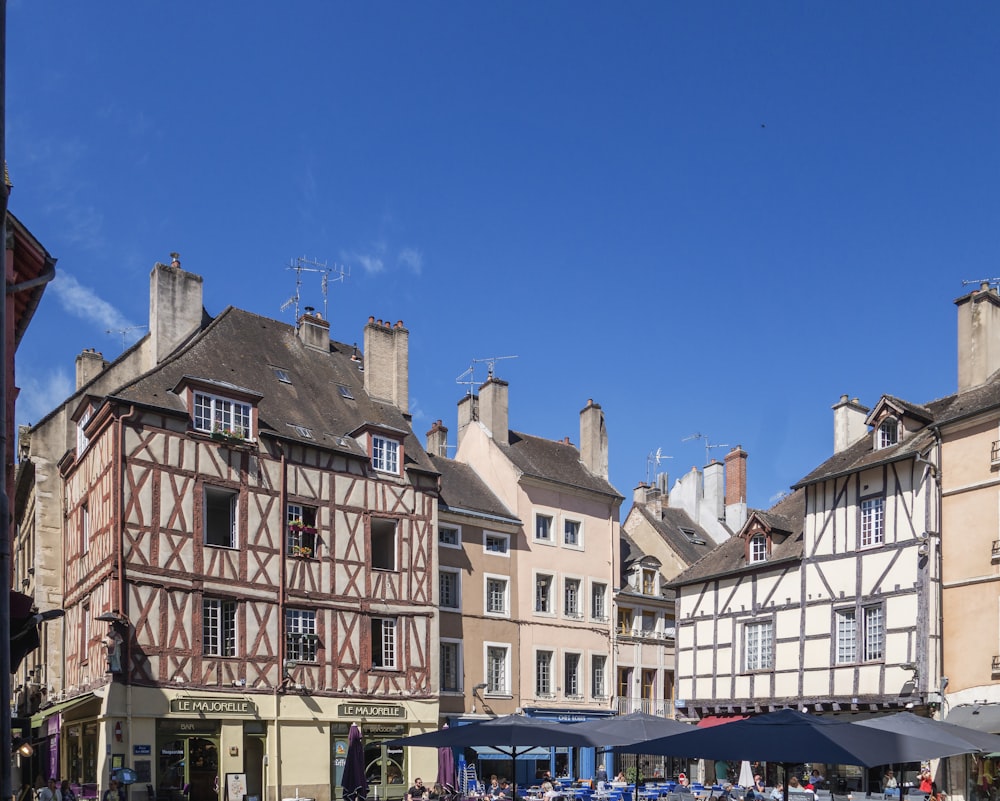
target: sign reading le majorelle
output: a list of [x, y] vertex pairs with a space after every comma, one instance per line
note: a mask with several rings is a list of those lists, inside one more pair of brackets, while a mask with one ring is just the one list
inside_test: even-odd
[[203, 698], [191, 697], [189, 698], [176, 698], [170, 700], [170, 712], [175, 713], [232, 715], [254, 715], [257, 711], [254, 703], [248, 699], [235, 699]]
[[348, 718], [365, 718], [369, 719], [386, 718], [392, 718], [401, 719], [406, 717], [406, 710], [404, 706], [398, 705], [368, 704], [340, 704], [338, 708], [338, 716]]

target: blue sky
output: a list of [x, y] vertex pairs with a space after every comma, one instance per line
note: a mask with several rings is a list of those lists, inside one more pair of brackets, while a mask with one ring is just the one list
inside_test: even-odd
[[[411, 407], [419, 436], [439, 417], [455, 433], [456, 403], [467, 388], [456, 381], [477, 359], [501, 356], [496, 375], [510, 382], [510, 425], [521, 432], [579, 442], [579, 411], [591, 397], [605, 408], [613, 483], [628, 500], [659, 448], [671, 478], [705, 463], [705, 444], [741, 445], [748, 451], [749, 503], [761, 508], [832, 453], [832, 406], [845, 392], [871, 407], [884, 392], [921, 403], [956, 390], [955, 299], [967, 291], [962, 281], [1000, 275], [1000, 4], [901, 2], [418, 2], [65, 3], [54, 0], [8, 0], [6, 154], [14, 187], [9, 206], [58, 260], [58, 272], [18, 353], [18, 423], [35, 422], [71, 391], [75, 354], [91, 346], [114, 358], [148, 320], [148, 271], [178, 250], [185, 268], [205, 276], [205, 307], [214, 315], [231, 304], [291, 323], [281, 306], [296, 290], [290, 264], [301, 255], [351, 272], [328, 292], [333, 338], [359, 342], [368, 316], [403, 320], [410, 331]], [[302, 303], [322, 307], [318, 276], [305, 274]]]

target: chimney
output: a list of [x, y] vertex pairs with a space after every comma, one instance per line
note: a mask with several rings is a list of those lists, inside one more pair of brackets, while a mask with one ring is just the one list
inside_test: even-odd
[[640, 483], [634, 491], [633, 498], [633, 504], [642, 505], [646, 506], [650, 513], [658, 519], [662, 518], [662, 494], [659, 488], [656, 486]]
[[723, 520], [725, 516], [724, 507], [724, 465], [713, 458], [703, 471], [704, 489], [704, 506], [714, 520]]
[[988, 282], [983, 282], [979, 289], [955, 301], [958, 311], [958, 388], [959, 392], [985, 383], [993, 373], [1000, 369], [1000, 296], [997, 289], [991, 289]]
[[847, 394], [841, 396], [840, 401], [832, 407], [834, 411], [834, 453], [840, 453], [856, 442], [869, 431], [865, 423], [869, 409], [861, 404], [857, 398], [849, 400]]
[[607, 480], [609, 476], [608, 436], [602, 407], [589, 398], [587, 404], [580, 413], [580, 452], [581, 460], [586, 468], [593, 474]]
[[508, 443], [509, 423], [508, 382], [492, 376], [479, 388], [479, 419], [488, 431], [494, 440], [505, 445]]
[[478, 396], [468, 393], [458, 402], [458, 442], [461, 443], [465, 432], [470, 424], [478, 419], [479, 403]]
[[79, 390], [88, 384], [102, 372], [107, 367], [107, 363], [103, 358], [102, 354], [92, 349], [84, 349], [76, 358], [76, 390]]
[[374, 398], [391, 402], [405, 414], [409, 414], [408, 401], [408, 331], [400, 320], [394, 326], [388, 321], [377, 320], [371, 315], [364, 330], [365, 377], [365, 390]]
[[176, 254], [171, 254], [173, 261], [170, 267], [157, 262], [152, 271], [150, 278], [150, 309], [149, 326], [151, 341], [151, 354], [157, 365], [164, 360], [200, 328], [203, 314], [203, 280], [201, 276], [182, 270]]
[[323, 319], [321, 314], [315, 311], [313, 307], [305, 307], [304, 314], [298, 319], [298, 336], [306, 347], [326, 353], [330, 351], [329, 321]]
[[442, 457], [447, 458], [447, 441], [448, 429], [442, 425], [442, 420], [436, 420], [426, 435], [426, 449], [429, 454]]
[[725, 455], [724, 459], [725, 467], [725, 522], [731, 531], [739, 531], [747, 519], [748, 514], [747, 501], [747, 453], [738, 445]]

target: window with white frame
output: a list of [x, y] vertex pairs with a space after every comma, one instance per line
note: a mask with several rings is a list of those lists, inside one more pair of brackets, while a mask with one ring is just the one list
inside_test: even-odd
[[235, 548], [237, 543], [238, 493], [234, 490], [227, 488], [205, 486], [204, 491], [205, 508], [204, 513], [204, 535], [203, 540], [206, 545], [229, 548]]
[[564, 588], [564, 613], [566, 617], [574, 618], [578, 618], [582, 617], [580, 597], [580, 591], [581, 583], [579, 579], [574, 579], [566, 578]]
[[836, 610], [836, 664], [854, 664], [857, 660], [857, 628], [856, 613], [854, 609]]
[[859, 652], [864, 662], [879, 661], [884, 659], [885, 636], [884, 619], [884, 612], [881, 605], [869, 605], [860, 607], [862, 626], [858, 626], [858, 612], [854, 609], [836, 610], [837, 650], [836, 654], [837, 664], [855, 664], [859, 659]]
[[372, 466], [377, 471], [400, 475], [399, 458], [400, 442], [374, 433], [371, 438], [372, 446]]
[[506, 578], [495, 576], [485, 576], [485, 611], [487, 615], [504, 616], [509, 615], [509, 582]]
[[438, 543], [442, 546], [452, 548], [461, 548], [461, 532], [460, 528], [455, 526], [441, 524], [438, 529]]
[[216, 598], [204, 598], [203, 603], [202, 631], [203, 647], [204, 656], [227, 657], [236, 657], [236, 602], [231, 600], [224, 600]]
[[744, 627], [745, 641], [745, 652], [744, 656], [745, 670], [749, 671], [764, 670], [770, 670], [773, 666], [773, 620], [748, 622]]
[[564, 544], [571, 546], [579, 546], [581, 542], [580, 534], [581, 530], [581, 525], [580, 521], [567, 519], [564, 522]]
[[604, 698], [607, 694], [607, 656], [594, 654], [591, 658], [591, 692], [593, 698]]
[[194, 428], [199, 431], [223, 433], [238, 438], [252, 439], [252, 406], [248, 404], [204, 393], [194, 393]]
[[459, 569], [453, 568], [441, 567], [439, 570], [439, 604], [441, 608], [448, 609], [459, 609], [461, 606], [460, 589], [460, 580], [461, 574]]
[[552, 536], [552, 526], [553, 520], [552, 516], [537, 513], [535, 517], [535, 540], [546, 542], [551, 542]]
[[898, 443], [899, 435], [899, 424], [896, 418], [890, 416], [883, 420], [878, 427], [876, 437], [876, 449], [881, 449], [893, 446]]
[[372, 667], [384, 670], [397, 670], [397, 619], [388, 617], [373, 617], [371, 625], [371, 641]]
[[767, 555], [767, 543], [765, 534], [754, 534], [751, 538], [749, 546], [749, 562], [754, 563], [766, 561]]
[[582, 690], [580, 673], [581, 655], [578, 653], [569, 652], [564, 654], [564, 683], [563, 690], [566, 697], [578, 697], [582, 695]]
[[646, 637], [652, 637], [656, 635], [657, 621], [657, 615], [655, 612], [643, 610], [641, 614], [641, 618], [642, 634]]
[[486, 693], [497, 695], [506, 695], [510, 693], [509, 676], [509, 661], [510, 649], [509, 645], [493, 644], [486, 644]]
[[552, 682], [552, 668], [553, 652], [549, 650], [537, 650], [535, 656], [535, 692], [536, 696], [543, 697], [549, 696], [553, 693]]
[[440, 679], [442, 692], [462, 692], [462, 658], [461, 641], [442, 638], [440, 642]]
[[509, 556], [509, 545], [510, 539], [509, 535], [495, 532], [484, 532], [484, 552], [491, 554], [505, 556]]
[[317, 662], [318, 644], [318, 639], [316, 631], [316, 612], [312, 610], [294, 609], [287, 609], [285, 616], [285, 633], [286, 641], [285, 658], [290, 661], [305, 662]]
[[77, 459], [89, 445], [89, 440], [85, 433], [85, 429], [92, 415], [92, 410], [88, 408], [81, 416], [77, 424], [76, 432], [77, 444]]
[[860, 547], [868, 547], [883, 544], [884, 540], [884, 500], [880, 497], [862, 499], [861, 504]]
[[595, 582], [591, 586], [591, 618], [597, 621], [607, 621], [606, 597], [607, 593], [607, 584]]
[[649, 568], [643, 568], [641, 572], [641, 591], [643, 595], [657, 595], [657, 570]]
[[397, 569], [397, 521], [391, 519], [371, 518], [371, 568], [379, 570], [388, 570], [393, 571]]
[[551, 613], [554, 611], [553, 606], [553, 585], [554, 581], [552, 575], [537, 574], [535, 582], [535, 612], [542, 613]]
[[885, 636], [884, 613], [882, 605], [864, 606], [862, 612], [865, 626], [864, 657], [866, 661], [877, 661], [885, 658]]
[[286, 507], [286, 522], [287, 526], [286, 545], [286, 555], [309, 557], [316, 555], [316, 523], [317, 509], [295, 503], [289, 503]]

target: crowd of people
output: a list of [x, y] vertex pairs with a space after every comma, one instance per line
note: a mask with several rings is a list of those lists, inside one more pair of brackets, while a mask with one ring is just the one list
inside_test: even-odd
[[[61, 782], [54, 778], [49, 778], [46, 782], [39, 778], [35, 786], [28, 782], [23, 783], [16, 795], [15, 801], [78, 801], [78, 797], [70, 782], [64, 778]], [[126, 801], [126, 794], [124, 789], [117, 780], [112, 779], [108, 787], [101, 796], [101, 801]]]

